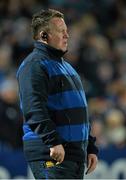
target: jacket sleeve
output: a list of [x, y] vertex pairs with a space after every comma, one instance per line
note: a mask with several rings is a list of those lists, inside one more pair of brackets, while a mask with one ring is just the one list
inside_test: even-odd
[[33, 131], [41, 138], [45, 145], [49, 147], [55, 146], [56, 145], [64, 143], [62, 139], [59, 135], [56, 130], [56, 127], [54, 123], [51, 119], [48, 112], [47, 103], [49, 87], [49, 78], [47, 73], [43, 66], [42, 65], [41, 66], [40, 61], [33, 60], [35, 61], [28, 63], [23, 67], [18, 76], [20, 98], [23, 115], [26, 122], [24, 123], [27, 123], [31, 129]]
[[91, 137], [93, 136], [89, 135], [89, 140], [87, 149], [87, 153], [90, 154], [96, 154], [97, 156], [98, 152], [98, 149], [96, 145], [95, 146], [96, 138], [97, 137]]

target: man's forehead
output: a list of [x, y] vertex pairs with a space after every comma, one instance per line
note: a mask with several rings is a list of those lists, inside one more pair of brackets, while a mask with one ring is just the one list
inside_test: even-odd
[[66, 25], [63, 18], [55, 17], [50, 20], [50, 25], [60, 26], [65, 25]]

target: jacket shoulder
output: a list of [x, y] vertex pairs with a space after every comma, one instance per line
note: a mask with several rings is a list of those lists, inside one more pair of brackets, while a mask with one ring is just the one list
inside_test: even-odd
[[38, 54], [34, 52], [33, 52], [29, 54], [23, 61], [19, 67], [17, 71], [17, 75], [16, 73], [17, 79], [19, 75], [24, 71], [26, 72], [33, 69], [35, 70], [40, 69], [45, 71], [45, 67], [44, 67], [43, 63], [40, 62], [45, 58], [43, 57]]

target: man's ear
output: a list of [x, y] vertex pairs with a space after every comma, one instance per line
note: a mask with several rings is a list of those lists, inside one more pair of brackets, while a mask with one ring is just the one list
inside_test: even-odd
[[48, 39], [48, 35], [47, 32], [43, 31], [41, 31], [40, 34], [40, 39], [45, 42], [47, 43]]

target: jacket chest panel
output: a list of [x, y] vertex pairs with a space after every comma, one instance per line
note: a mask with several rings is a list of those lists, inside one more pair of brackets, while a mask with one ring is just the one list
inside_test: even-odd
[[82, 87], [76, 76], [72, 75], [74, 76], [70, 76], [62, 74], [63, 75], [55, 76], [51, 77], [49, 85], [49, 94], [51, 95], [64, 92], [67, 91], [73, 91], [73, 90], [75, 91], [82, 90]]

